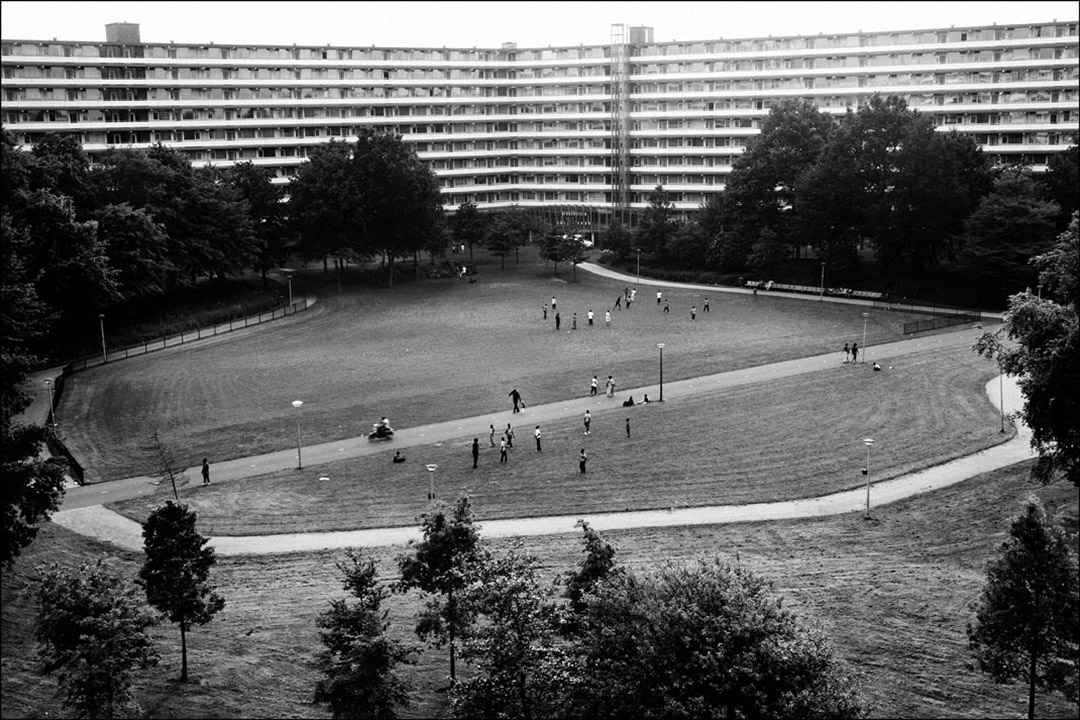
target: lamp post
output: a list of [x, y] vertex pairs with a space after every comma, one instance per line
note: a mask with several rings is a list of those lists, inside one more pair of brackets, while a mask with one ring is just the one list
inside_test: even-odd
[[296, 400], [291, 403], [296, 410], [297, 436], [298, 465], [298, 469], [302, 469], [301, 439], [300, 422], [300, 409], [304, 401]]
[[660, 382], [659, 389], [660, 387], [659, 401], [663, 403], [663, 350], [666, 344], [662, 343], [658, 343], [657, 346], [660, 352]]
[[103, 363], [107, 363], [107, 356], [105, 339], [104, 326], [103, 324], [104, 314], [98, 313], [100, 329], [102, 347]]
[[51, 426], [55, 429], [55, 412], [54, 407], [53, 384], [53, 379], [45, 379], [44, 383], [47, 389], [49, 395], [50, 411], [49, 417]]
[[999, 357], [998, 361], [999, 369], [999, 404], [1000, 426], [1000, 433], [1005, 433], [1004, 416], [1003, 380], [1003, 368]]
[[640, 264], [641, 250], [639, 247], [637, 250], [637, 281], [640, 285]]
[[438, 464], [427, 464], [426, 468], [429, 472], [429, 477], [430, 481], [429, 488], [428, 499], [432, 501], [435, 499], [434, 482], [434, 474], [438, 467]]
[[866, 329], [867, 321], [870, 315], [869, 311], [862, 313], [863, 321], [863, 332], [862, 355], [862, 359], [861, 363], [865, 363], [866, 353], [867, 353], [866, 346]]
[[821, 262], [821, 272], [820, 295], [819, 299], [823, 302], [824, 290], [825, 262]]
[[866, 447], [867, 454], [866, 457], [866, 464], [863, 473], [866, 477], [866, 518], [869, 519], [870, 513], [870, 449], [874, 442], [873, 438], [864, 438], [863, 442]]

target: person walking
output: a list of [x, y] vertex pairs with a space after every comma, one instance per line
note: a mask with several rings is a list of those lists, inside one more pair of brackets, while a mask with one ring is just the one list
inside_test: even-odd
[[703, 306], [703, 312], [707, 312], [706, 313], [710, 312], [709, 298], [705, 296]]
[[692, 321], [696, 320], [696, 306], [692, 306], [691, 309], [690, 313], [691, 319]]
[[524, 404], [522, 401], [520, 394], [515, 387], [508, 395], [512, 399], [513, 405], [513, 413], [520, 412], [519, 404], [524, 408]]
[[854, 364], [857, 362], [858, 354], [858, 345], [857, 341], [852, 343], [851, 350], [851, 363]]
[[664, 301], [663, 312], [665, 313], [669, 313], [670, 311], [669, 302], [666, 298]]
[[557, 331], [560, 329], [561, 321], [560, 313], [556, 312], [555, 317], [555, 327]]
[[512, 428], [511, 423], [508, 423], [504, 435], [505, 441], [507, 448], [513, 448], [513, 441], [514, 433]]
[[598, 383], [597, 376], [594, 375], [590, 383], [590, 396], [596, 396], [598, 392]]
[[662, 291], [657, 290], [659, 291], [656, 292], [656, 297], [657, 305], [660, 305], [662, 300]]
[[203, 458], [202, 463], [201, 472], [203, 480], [203, 485], [206, 485], [210, 484], [210, 467], [207, 458]]
[[615, 388], [616, 384], [611, 375], [609, 375], [605, 385], [606, 389], [606, 397], [614, 397]]
[[586, 474], [586, 467], [587, 457], [585, 449], [581, 447], [579, 458], [579, 474]]
[[843, 363], [845, 364], [850, 362], [850, 352], [851, 352], [849, 344], [845, 342], [843, 349], [844, 357]]
[[622, 309], [621, 302], [622, 304], [623, 296], [621, 295], [617, 296], [617, 297], [613, 307], [616, 309]]
[[574, 312], [572, 318], [572, 330], [576, 330], [577, 328], [577, 317], [576, 312]]
[[630, 418], [628, 417], [627, 417], [625, 422], [625, 426], [626, 434], [627, 438], [630, 438], [631, 434]]
[[478, 466], [479, 452], [479, 443], [478, 438], [474, 438], [471, 449], [472, 456], [473, 462], [473, 467], [475, 470]]
[[551, 307], [552, 311], [556, 311], [557, 310], [556, 299], [554, 295], [553, 295], [551, 299]]
[[636, 288], [632, 288], [634, 289], [631, 289], [630, 294], [628, 299], [628, 303], [633, 301], [636, 300], [636, 292], [637, 292]]
[[547, 320], [548, 314], [548, 307], [547, 303], [544, 303], [543, 308], [543, 319]]
[[534, 433], [536, 444], [536, 451], [541, 453], [541, 435], [540, 426], [536, 425]]
[[583, 418], [584, 428], [584, 435], [591, 435], [591, 422], [592, 418], [589, 410], [586, 410]]
[[508, 447], [506, 439], [505, 438], [500, 441], [500, 463], [507, 463], [508, 461], [507, 449]]
[[594, 312], [590, 309], [587, 313], [587, 322], [589, 326], [594, 326]]
[[610, 311], [606, 311], [605, 316], [605, 323], [607, 328], [610, 328], [611, 319], [611, 315]]
[[489, 424], [489, 439], [491, 447], [495, 447], [495, 442], [494, 438], [496, 432], [493, 424]]

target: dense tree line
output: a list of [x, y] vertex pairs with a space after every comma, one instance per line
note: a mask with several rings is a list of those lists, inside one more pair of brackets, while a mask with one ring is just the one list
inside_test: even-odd
[[875, 289], [897, 296], [942, 295], [944, 285], [950, 285], [954, 301], [1002, 307], [1005, 297], [1038, 280], [1026, 259], [1048, 249], [1077, 206], [1078, 146], [1052, 158], [1046, 173], [1037, 177], [1024, 167], [992, 167], [971, 136], [935, 131], [931, 117], [908, 108], [902, 99], [879, 97], [837, 119], [805, 101], [787, 101], [772, 107], [759, 133], [736, 160], [724, 191], [713, 196], [687, 222], [677, 222], [668, 194], [657, 186], [632, 232], [617, 224], [606, 231], [602, 245], [624, 263], [639, 249], [653, 265], [707, 269], [725, 274], [767, 277], [782, 270], [784, 262], [811, 252], [817, 262], [825, 261], [836, 286], [854, 275], [861, 249], [871, 251], [880, 269]]

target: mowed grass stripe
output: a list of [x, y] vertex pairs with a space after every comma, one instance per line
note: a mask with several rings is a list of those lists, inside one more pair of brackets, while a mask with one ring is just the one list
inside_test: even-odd
[[[578, 272], [573, 284], [565, 267], [556, 278], [547, 266], [525, 259], [520, 266], [484, 267], [475, 286], [455, 280], [422, 281], [389, 288], [364, 287], [322, 295], [315, 310], [285, 321], [215, 339], [210, 342], [94, 368], [70, 377], [58, 414], [64, 439], [94, 482], [148, 474], [155, 466], [145, 439], [156, 428], [184, 467], [196, 466], [204, 456], [215, 462], [295, 447], [296, 429], [292, 400], [303, 399], [302, 428], [305, 445], [362, 435], [382, 414], [404, 428], [509, 409], [509, 390], [517, 386], [529, 406], [583, 396], [592, 376], [614, 375], [621, 389], [655, 384], [658, 379], [658, 342], [665, 342], [664, 378], [671, 381], [834, 351], [839, 362], [843, 343], [862, 339], [862, 307], [681, 289], [665, 291], [673, 311], [665, 315], [654, 304], [650, 288], [642, 286], [631, 310], [613, 311], [612, 328], [585, 325], [584, 315], [591, 306], [601, 319], [626, 283]], [[874, 310], [866, 327], [870, 345], [902, 339], [902, 324], [918, 315]], [[552, 313], [543, 321], [541, 307], [555, 294], [563, 317], [563, 331], [555, 333]], [[580, 329], [569, 332], [571, 313], [578, 311]], [[699, 312], [705, 295], [710, 297], [711, 313]], [[698, 320], [690, 321], [687, 309], [697, 303]]]
[[[863, 485], [864, 437], [875, 437], [871, 458], [872, 481], [879, 481], [939, 463], [1002, 442], [998, 413], [986, 397], [984, 386], [994, 368], [962, 346], [893, 358], [891, 368], [877, 374], [865, 366], [838, 365], [833, 369], [725, 389], [713, 389], [696, 396], [631, 408], [614, 407], [593, 413], [592, 434], [586, 438], [580, 416], [542, 424], [543, 450], [537, 454], [527, 416], [510, 414], [517, 434], [508, 465], [498, 463], [498, 449], [490, 447], [486, 426], [454, 440], [406, 449], [407, 463], [392, 465], [393, 446], [373, 455], [202, 487], [186, 486], [183, 499], [199, 512], [201, 530], [210, 535], [252, 535], [412, 525], [426, 508], [430, 477], [425, 464], [438, 464], [434, 479], [438, 497], [449, 500], [465, 489], [473, 496], [480, 520], [488, 519], [766, 502], [823, 495]], [[169, 489], [162, 486], [155, 495], [108, 506], [140, 522]], [[473, 470], [469, 448], [473, 436], [481, 440], [480, 468]], [[577, 455], [582, 446], [590, 456], [587, 475], [578, 474]], [[625, 418], [631, 419], [631, 438], [625, 436]]]

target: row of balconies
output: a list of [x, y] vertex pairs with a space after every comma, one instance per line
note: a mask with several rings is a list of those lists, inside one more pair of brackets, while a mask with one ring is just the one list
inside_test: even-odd
[[[533, 86], [543, 87], [565, 85], [569, 79], [576, 86], [607, 85], [613, 82], [609, 72], [578, 78], [557, 77], [541, 78], [491, 79], [472, 76], [453, 78], [409, 77], [300, 78], [294, 77], [270, 78], [158, 77], [120, 78], [85, 77], [85, 73], [65, 73], [61, 76], [48, 77], [45, 68], [31, 67], [20, 72], [14, 67], [4, 66], [4, 83], [16, 80], [18, 85], [29, 87], [68, 87], [85, 86], [146, 88], [175, 87], [279, 87], [286, 85], [299, 88], [318, 87], [351, 87], [359, 82], [372, 87], [415, 88], [444, 88], [464, 85], [469, 87], [526, 90]], [[1047, 71], [1077, 70], [1078, 60], [1075, 51], [1070, 58], [1053, 60], [1037, 60], [949, 65], [897, 65], [888, 67], [832, 68], [748, 71], [742, 72], [690, 72], [666, 74], [664, 83], [668, 85], [687, 82], [716, 83], [756, 80], [806, 79], [836, 76], [886, 78], [901, 74], [929, 77], [947, 76], [953, 77], [966, 73], [1018, 74]], [[632, 84], [656, 85], [655, 74], [631, 74], [625, 79]]]
[[[493, 50], [428, 49], [398, 50], [378, 48], [274, 48], [269, 46], [249, 48], [257, 57], [240, 57], [239, 47], [187, 44], [180, 45], [152, 43], [124, 46], [96, 43], [61, 43], [4, 41], [0, 49], [3, 56], [57, 61], [131, 64], [141, 62], [159, 64], [163, 61], [203, 65], [274, 64], [330, 66], [375, 65], [390, 67], [413, 66], [475, 66], [479, 64], [493, 68], [515, 68], [524, 65], [584, 65], [610, 62], [611, 45], [564, 48]], [[957, 52], [957, 45], [939, 36], [924, 35], [919, 43], [876, 44], [871, 40], [887, 36], [883, 34], [862, 34], [857, 35], [759, 40], [704, 41], [691, 44], [663, 43], [627, 47], [629, 60], [633, 63], [654, 62], [678, 63], [756, 58], [811, 57], [837, 55], [874, 55], [933, 51]], [[1047, 25], [1052, 31], [1044, 37], [992, 38], [964, 41], [963, 51], [1004, 50], [1015, 47], [1041, 47], [1076, 42], [1076, 23]], [[389, 54], [401, 54], [397, 57], [385, 57]]]

